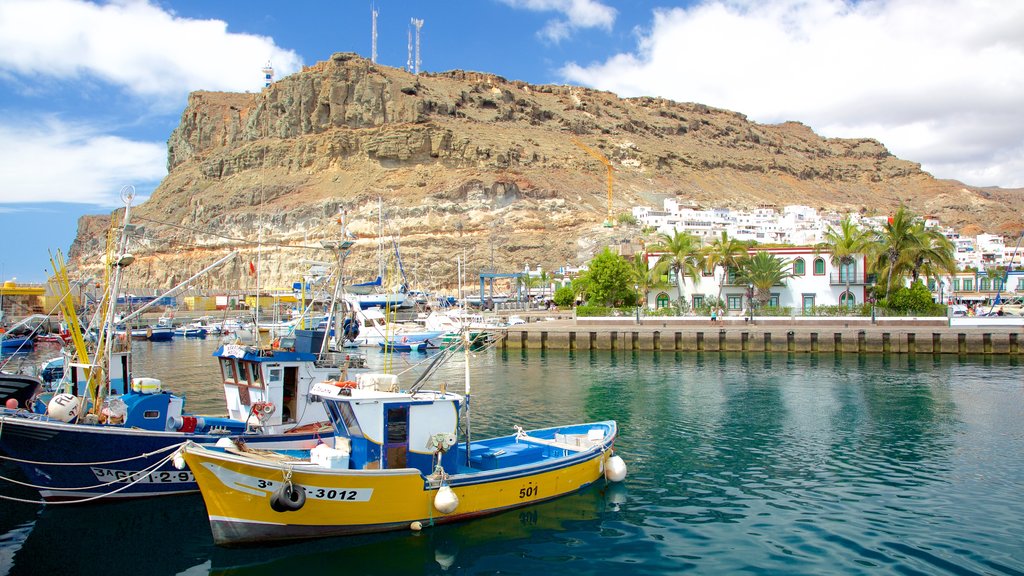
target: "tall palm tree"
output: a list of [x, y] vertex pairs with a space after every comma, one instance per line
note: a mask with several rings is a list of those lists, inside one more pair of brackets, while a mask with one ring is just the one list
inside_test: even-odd
[[717, 267], [722, 267], [722, 276], [719, 285], [717, 298], [720, 302], [729, 269], [737, 270], [740, 261], [747, 256], [746, 245], [738, 240], [729, 238], [727, 231], [722, 231], [721, 236], [703, 250], [703, 268], [712, 272]]
[[673, 274], [677, 282], [680, 302], [684, 301], [683, 289], [684, 285], [683, 276], [690, 278], [696, 286], [699, 279], [701, 264], [699, 239], [690, 233], [677, 231], [671, 235], [664, 233], [658, 234], [659, 242], [650, 249], [664, 252], [655, 265], [659, 272], [670, 270]]
[[[857, 256], [865, 253], [870, 245], [872, 239], [871, 235], [854, 224], [851, 218], [848, 214], [840, 223], [839, 228], [830, 227], [826, 233], [822, 246], [830, 251], [830, 260], [834, 267], [840, 270], [841, 276], [845, 276], [845, 293], [849, 293], [851, 281], [849, 272], [843, 275], [843, 271], [856, 261]], [[852, 307], [852, 300], [848, 300], [850, 307]]]
[[771, 299], [771, 290], [774, 285], [782, 284], [784, 280], [793, 276], [789, 261], [785, 261], [766, 251], [759, 251], [750, 256], [741, 260], [737, 272], [737, 280], [750, 284], [756, 289], [756, 296], [760, 306], [765, 307]]
[[876, 232], [875, 237], [874, 267], [877, 273], [885, 275], [886, 279], [885, 299], [889, 298], [893, 277], [902, 277], [911, 267], [911, 254], [920, 242], [915, 230], [915, 223], [916, 217], [902, 205], [880, 231]]

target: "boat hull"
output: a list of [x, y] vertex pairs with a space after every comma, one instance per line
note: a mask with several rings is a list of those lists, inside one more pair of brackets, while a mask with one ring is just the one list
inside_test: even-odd
[[423, 526], [467, 520], [545, 501], [575, 492], [603, 479], [605, 462], [611, 456], [612, 435], [600, 445], [553, 460], [489, 470], [465, 469], [446, 477], [446, 483], [458, 498], [457, 508], [446, 515], [433, 505], [441, 484], [410, 468], [387, 470], [329, 470], [304, 462], [288, 466], [292, 483], [303, 488], [306, 500], [300, 510], [279, 512], [271, 508], [271, 498], [284, 482], [285, 467], [240, 456], [189, 446], [184, 452], [185, 459], [201, 487], [215, 543], [225, 546], [408, 529], [413, 522], [420, 522]]
[[[99, 496], [119, 499], [169, 495], [193, 492], [199, 490], [190, 471], [175, 469], [168, 457], [187, 440], [203, 445], [213, 445], [227, 434], [195, 434], [123, 428], [116, 426], [69, 424], [48, 419], [42, 416], [0, 410], [0, 450], [11, 457], [32, 463], [19, 462], [21, 469], [46, 501], [81, 500]], [[326, 431], [269, 435], [240, 435], [250, 447], [273, 450], [310, 449], [322, 440], [330, 442], [334, 431]]]

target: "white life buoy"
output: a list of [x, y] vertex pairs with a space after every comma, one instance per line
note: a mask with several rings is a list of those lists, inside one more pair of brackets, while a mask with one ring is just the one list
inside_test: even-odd
[[608, 481], [613, 482], [621, 482], [627, 477], [627, 468], [623, 459], [617, 455], [609, 458], [608, 459], [605, 466], [605, 476]]
[[457, 495], [454, 492], [449, 486], [445, 485], [440, 488], [434, 498], [434, 506], [441, 514], [449, 514], [453, 512], [457, 509], [459, 502]]
[[78, 397], [74, 395], [66, 393], [62, 393], [54, 396], [49, 402], [47, 406], [47, 415], [54, 419], [64, 422], [70, 422], [76, 418], [79, 414], [80, 402]]

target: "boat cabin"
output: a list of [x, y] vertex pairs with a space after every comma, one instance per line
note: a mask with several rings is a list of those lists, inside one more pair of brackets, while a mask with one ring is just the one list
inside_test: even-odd
[[463, 396], [443, 391], [424, 390], [411, 393], [397, 391], [397, 379], [395, 375], [364, 373], [357, 375], [354, 382], [324, 382], [315, 384], [309, 393], [321, 399], [327, 410], [335, 429], [337, 449], [342, 445], [337, 438], [347, 438], [349, 442], [349, 454], [342, 454], [335, 467], [351, 469], [389, 469], [416, 468], [425, 476], [432, 473], [438, 457], [445, 470], [452, 472], [458, 468], [456, 444], [460, 410], [463, 404]]
[[261, 348], [237, 344], [226, 344], [213, 353], [218, 358], [229, 417], [262, 427], [266, 431], [279, 427], [286, 429], [329, 420], [327, 414], [319, 398], [308, 395], [312, 383], [328, 380], [343, 380], [347, 378], [351, 362], [350, 354], [319, 354], [324, 331], [297, 331], [293, 348]]

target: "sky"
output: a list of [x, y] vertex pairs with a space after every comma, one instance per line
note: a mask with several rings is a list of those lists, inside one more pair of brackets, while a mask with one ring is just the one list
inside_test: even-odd
[[107, 213], [120, 206], [120, 189], [134, 185], [137, 205], [147, 198], [166, 174], [166, 141], [179, 122], [191, 90], [258, 91], [263, 85], [262, 69], [269, 60], [278, 79], [342, 51], [371, 56], [371, 6], [378, 11], [378, 64], [405, 67], [410, 19], [421, 18], [421, 71], [436, 72], [458, 69], [480, 71], [537, 84], [571, 84], [611, 91], [621, 96], [655, 96], [734, 110], [761, 124], [800, 121], [825, 137], [876, 138], [898, 157], [917, 162], [935, 177], [956, 179], [975, 186], [1024, 187], [1024, 0], [465, 0], [461, 1], [335, 0], [281, 2], [277, 0], [0, 0], [0, 281], [45, 282], [51, 252], [70, 248], [80, 215]]

